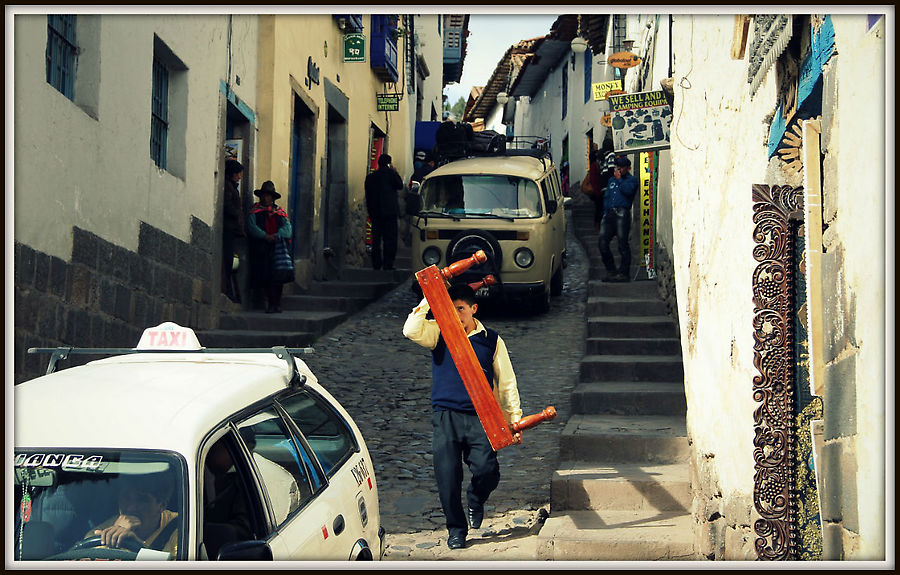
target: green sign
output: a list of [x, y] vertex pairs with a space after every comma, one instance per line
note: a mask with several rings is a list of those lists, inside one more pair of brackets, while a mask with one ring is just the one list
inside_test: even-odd
[[344, 62], [366, 62], [366, 53], [365, 49], [366, 45], [365, 34], [354, 33], [352, 34], [346, 34], [344, 37]]
[[399, 111], [399, 94], [376, 94], [377, 111]]

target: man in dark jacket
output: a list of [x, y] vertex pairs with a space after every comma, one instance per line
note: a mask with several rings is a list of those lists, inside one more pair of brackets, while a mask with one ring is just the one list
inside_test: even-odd
[[233, 260], [236, 247], [236, 238], [245, 237], [243, 212], [241, 195], [238, 185], [242, 177], [243, 167], [237, 160], [229, 159], [225, 163], [224, 204], [223, 227], [222, 264], [222, 275], [223, 293], [233, 301], [240, 301], [240, 294], [234, 288], [232, 277]]
[[381, 269], [392, 270], [397, 250], [399, 205], [398, 191], [404, 187], [400, 176], [391, 164], [392, 158], [386, 154], [381, 154], [378, 159], [378, 169], [367, 176], [365, 182], [365, 193], [366, 205], [372, 224], [372, 263], [375, 270]]

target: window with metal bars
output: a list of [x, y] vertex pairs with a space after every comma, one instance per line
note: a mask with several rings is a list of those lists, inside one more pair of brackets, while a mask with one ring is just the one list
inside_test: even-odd
[[150, 147], [150, 154], [156, 165], [162, 169], [166, 169], [166, 157], [168, 133], [168, 105], [169, 83], [169, 70], [158, 58], [154, 57], [152, 73], [152, 101]]
[[76, 41], [76, 15], [68, 14], [61, 15], [48, 15], [47, 20], [48, 24], [46, 52], [46, 81], [69, 99], [74, 101], [74, 95], [75, 73], [78, 49]]
[[592, 52], [589, 46], [583, 55], [584, 61], [584, 103], [587, 103], [590, 99], [592, 95]]

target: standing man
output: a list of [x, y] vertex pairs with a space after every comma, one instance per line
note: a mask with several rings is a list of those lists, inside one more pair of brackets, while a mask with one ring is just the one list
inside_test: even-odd
[[[499, 464], [456, 366], [435, 320], [425, 318], [431, 308], [425, 298], [409, 314], [402, 329], [405, 337], [431, 350], [433, 383], [431, 392], [433, 439], [432, 443], [434, 472], [449, 535], [447, 543], [451, 549], [464, 548], [469, 527], [476, 529], [480, 527], [483, 519], [485, 501], [499, 483], [500, 475]], [[465, 283], [449, 287], [449, 296], [508, 424], [521, 419], [522, 414], [516, 380], [505, 343], [495, 331], [487, 329], [474, 316], [478, 309], [473, 289]], [[472, 476], [466, 494], [467, 512], [463, 511], [461, 500], [462, 495], [463, 461], [467, 464]], [[522, 434], [516, 433], [514, 437], [520, 442]]]
[[397, 250], [399, 205], [398, 193], [403, 187], [402, 179], [392, 165], [392, 158], [387, 154], [381, 154], [378, 159], [378, 169], [367, 176], [364, 185], [367, 210], [372, 223], [372, 262], [374, 270], [383, 269], [392, 271]]
[[[599, 248], [604, 265], [608, 274], [602, 281], [609, 282], [629, 282], [631, 255], [629, 243], [629, 235], [631, 223], [631, 207], [639, 185], [637, 178], [630, 173], [631, 163], [627, 156], [616, 157], [613, 177], [609, 179], [603, 199], [603, 214], [600, 226]], [[609, 245], [614, 234], [617, 238], [620, 257], [620, 264], [617, 272]]]
[[240, 191], [238, 185], [242, 177], [243, 167], [237, 160], [227, 159], [225, 164], [224, 205], [222, 255], [222, 292], [234, 302], [240, 302], [240, 292], [235, 293], [232, 277], [232, 272], [236, 238], [245, 236], [243, 211]]

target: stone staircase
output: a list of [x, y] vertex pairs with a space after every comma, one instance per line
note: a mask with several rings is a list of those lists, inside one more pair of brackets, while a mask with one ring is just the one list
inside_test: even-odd
[[572, 395], [572, 414], [560, 438], [560, 467], [552, 478], [550, 515], [538, 535], [538, 558], [556, 560], [697, 560], [693, 527], [688, 445], [685, 422], [686, 406], [680, 344], [674, 323], [666, 316], [663, 302], [658, 298], [655, 280], [605, 284], [599, 280], [606, 273], [600, 260], [592, 219], [592, 206], [574, 206], [573, 222], [591, 260], [585, 354], [581, 363], [579, 382]]
[[295, 285], [286, 286], [281, 305], [283, 312], [279, 314], [267, 314], [262, 310], [245, 311], [237, 304], [230, 305], [230, 309], [221, 313], [218, 330], [197, 331], [198, 338], [206, 347], [223, 347], [227, 348], [284, 346], [289, 347], [305, 347], [313, 345], [317, 338], [326, 333], [372, 302], [378, 299], [409, 278], [411, 274], [410, 250], [401, 243], [398, 252], [395, 270], [374, 270], [370, 268], [346, 267], [340, 270], [337, 278], [325, 281], [314, 280], [306, 291]]

